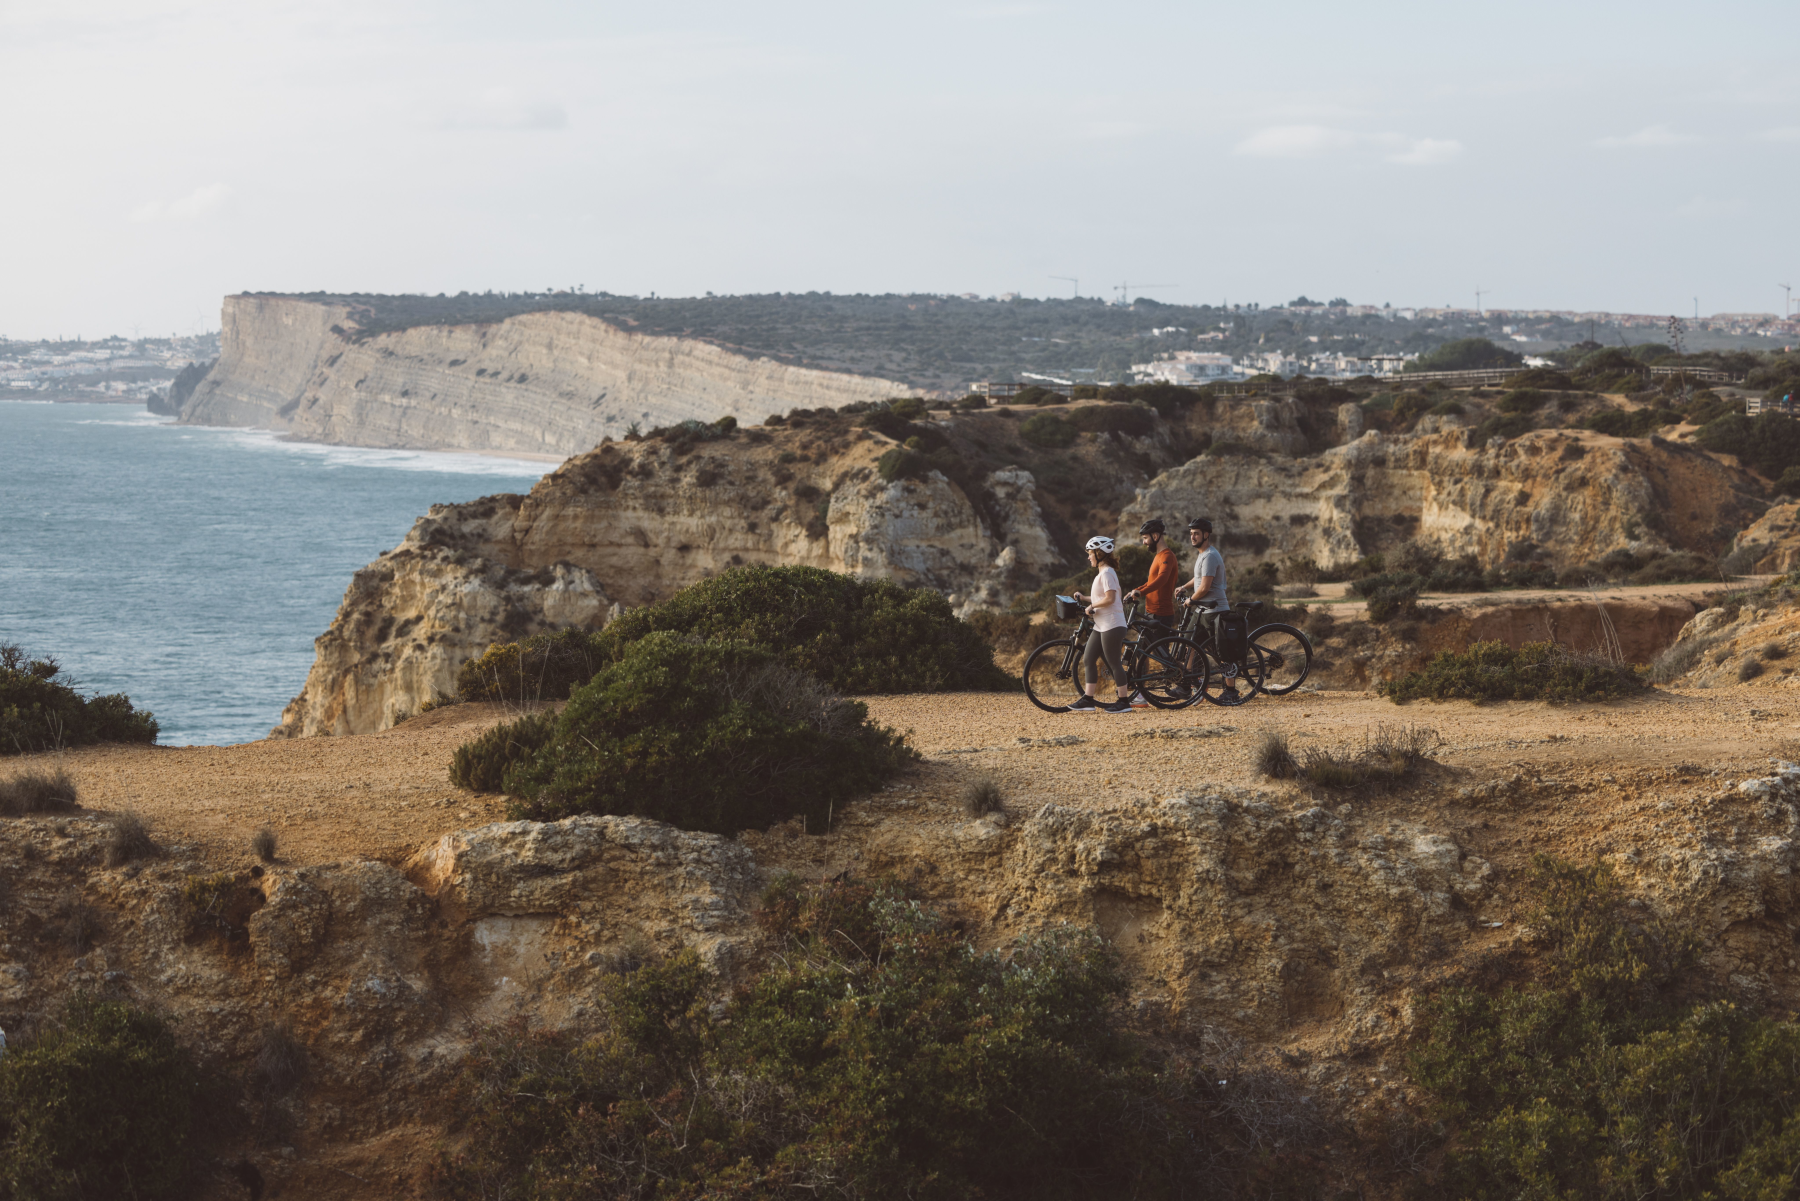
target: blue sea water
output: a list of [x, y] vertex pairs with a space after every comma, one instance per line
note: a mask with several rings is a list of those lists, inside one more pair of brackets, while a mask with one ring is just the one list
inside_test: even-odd
[[0, 401], [0, 639], [55, 658], [85, 693], [124, 692], [157, 715], [163, 744], [228, 744], [262, 738], [303, 683], [313, 657], [312, 640], [328, 627], [353, 572], [399, 541], [430, 505], [531, 488], [548, 465], [473, 455], [330, 447], [281, 441], [267, 432], [185, 426], [130, 406]]

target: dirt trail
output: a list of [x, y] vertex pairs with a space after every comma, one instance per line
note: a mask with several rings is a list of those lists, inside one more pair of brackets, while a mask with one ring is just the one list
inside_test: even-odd
[[[1753, 589], [1768, 583], [1774, 576], [1739, 576], [1729, 581], [1708, 581], [1652, 585], [1604, 585], [1594, 588], [1522, 589], [1475, 593], [1421, 593], [1420, 602], [1447, 608], [1473, 608], [1541, 602], [1574, 602], [1682, 599], [1694, 601], [1728, 589]], [[1326, 607], [1336, 616], [1344, 617], [1366, 613], [1366, 602], [1348, 592], [1350, 585], [1340, 583], [1315, 585], [1318, 596], [1281, 602]]]
[[[1046, 803], [1083, 807], [1220, 786], [1299, 790], [1258, 778], [1250, 760], [1263, 730], [1287, 732], [1295, 746], [1354, 743], [1380, 724], [1415, 723], [1436, 730], [1442, 741], [1433, 753], [1459, 787], [1524, 771], [1582, 785], [1586, 842], [1605, 836], [1611, 806], [1667, 788], [1673, 798], [1721, 790], [1717, 780], [1760, 772], [1783, 739], [1800, 739], [1800, 699], [1743, 686], [1701, 690], [1659, 690], [1638, 701], [1614, 705], [1416, 703], [1402, 707], [1364, 692], [1320, 692], [1257, 700], [1234, 710], [1203, 705], [1179, 712], [1144, 710], [1122, 715], [1051, 715], [1035, 710], [1018, 694], [958, 694], [867, 698], [873, 718], [910, 734], [924, 758], [915, 786], [923, 800], [952, 803], [966, 781], [984, 773], [1000, 780], [1011, 809], [1027, 813]], [[437, 712], [377, 735], [258, 742], [228, 747], [155, 748], [114, 746], [78, 749], [62, 756], [89, 811], [137, 810], [164, 844], [191, 846], [205, 860], [246, 863], [251, 835], [265, 824], [278, 834], [281, 862], [296, 866], [365, 857], [397, 862], [420, 844], [443, 833], [504, 819], [504, 802], [450, 786], [446, 773], [454, 748], [506, 714], [499, 706], [465, 705]], [[1408, 807], [1417, 818], [1440, 814], [1454, 788], [1383, 803]], [[49, 755], [10, 760], [1, 773], [50, 762]], [[1519, 838], [1520, 830], [1494, 829], [1494, 839]]]

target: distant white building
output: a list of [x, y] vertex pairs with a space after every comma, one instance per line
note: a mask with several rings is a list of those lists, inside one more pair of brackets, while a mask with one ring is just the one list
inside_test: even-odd
[[1236, 380], [1243, 378], [1232, 356], [1221, 353], [1181, 351], [1166, 358], [1143, 364], [1133, 364], [1131, 368], [1133, 375], [1142, 379], [1190, 385]]

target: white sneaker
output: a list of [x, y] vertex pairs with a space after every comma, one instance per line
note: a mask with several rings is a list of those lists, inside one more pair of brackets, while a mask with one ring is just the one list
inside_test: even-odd
[[1141, 709], [1150, 707], [1150, 703], [1140, 691], [1134, 693], [1130, 698], [1129, 703], [1132, 708]]

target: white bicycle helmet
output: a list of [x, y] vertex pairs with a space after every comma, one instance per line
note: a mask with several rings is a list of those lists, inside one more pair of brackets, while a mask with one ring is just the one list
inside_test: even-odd
[[1107, 554], [1113, 554], [1115, 550], [1115, 544], [1113, 539], [1105, 536], [1093, 536], [1085, 545], [1084, 550], [1099, 550]]

